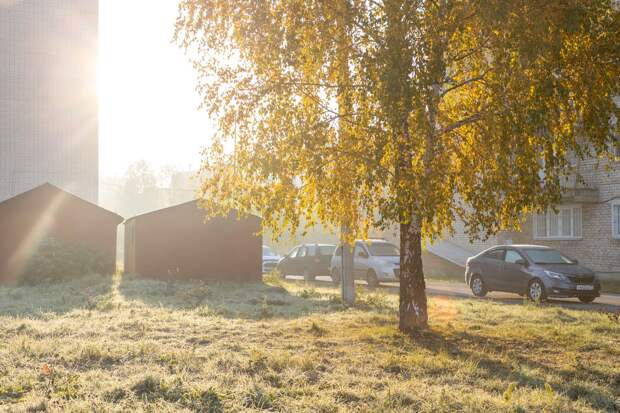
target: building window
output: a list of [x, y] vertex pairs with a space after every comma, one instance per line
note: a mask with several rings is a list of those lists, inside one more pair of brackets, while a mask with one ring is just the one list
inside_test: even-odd
[[620, 201], [614, 201], [612, 204], [612, 237], [616, 239], [620, 239]]
[[[534, 220], [534, 239], [580, 239], [582, 236], [582, 210], [581, 206], [561, 206], [557, 208], [557, 213], [550, 209], [545, 213], [535, 215]], [[618, 205], [620, 211], [620, 202]], [[620, 239], [620, 232], [618, 236]]]
[[613, 153], [615, 156], [616, 157], [620, 157], [620, 136], [613, 136], [613, 141], [614, 139], [612, 146]]

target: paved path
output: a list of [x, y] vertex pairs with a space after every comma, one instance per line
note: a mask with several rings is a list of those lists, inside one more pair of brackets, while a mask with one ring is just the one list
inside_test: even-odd
[[[548, 300], [549, 304], [559, 305], [574, 309], [582, 309], [613, 312], [620, 312], [620, 294], [603, 294], [591, 304], [584, 304], [580, 302], [576, 298], [566, 299], [552, 299]], [[452, 282], [427, 282], [427, 291], [429, 295], [458, 297], [465, 298], [475, 298], [469, 289], [464, 283]], [[523, 303], [523, 298], [515, 294], [494, 292], [487, 295], [484, 299], [510, 304], [519, 304]], [[381, 284], [381, 288], [390, 293], [398, 293], [398, 284], [394, 283]], [[332, 284], [331, 277], [325, 276], [317, 277], [316, 282], [322, 284]], [[303, 277], [292, 276], [288, 276], [286, 279], [303, 281]], [[357, 281], [355, 282], [364, 285], [365, 281]]]

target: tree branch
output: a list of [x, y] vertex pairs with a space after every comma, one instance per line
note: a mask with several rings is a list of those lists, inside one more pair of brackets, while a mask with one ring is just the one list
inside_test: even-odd
[[439, 135], [451, 132], [462, 127], [482, 120], [484, 112], [479, 112], [460, 120], [455, 122], [439, 131]]
[[484, 78], [487, 72], [475, 77], [467, 79], [452, 86], [443, 91], [440, 95], [440, 97], [443, 97], [449, 93], [455, 90], [470, 84], [476, 82], [484, 80]]

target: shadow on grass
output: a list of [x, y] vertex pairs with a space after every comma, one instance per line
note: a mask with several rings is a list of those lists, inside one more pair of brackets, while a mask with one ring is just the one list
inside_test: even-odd
[[33, 286], [0, 286], [0, 316], [27, 316], [36, 318], [45, 317], [49, 314], [61, 315], [77, 309], [94, 309], [111, 296], [113, 285], [113, 276], [91, 275], [68, 282], [53, 284], [44, 284]]
[[[614, 397], [613, 390], [610, 394], [599, 389], [593, 383], [606, 384], [615, 383], [617, 389], [619, 377], [614, 371], [604, 372], [582, 364], [577, 365], [572, 370], [569, 360], [563, 368], [559, 368], [551, 363], [547, 363], [536, 360], [535, 358], [544, 358], [554, 352], [552, 343], [533, 343], [533, 347], [542, 347], [532, 352], [524, 344], [463, 331], [447, 335], [435, 330], [429, 329], [410, 336], [395, 335], [391, 341], [392, 346], [399, 348], [406, 348], [410, 346], [422, 347], [435, 356], [442, 355], [462, 361], [475, 360], [478, 372], [476, 374], [484, 377], [485, 381], [489, 379], [505, 382], [515, 383], [516, 386], [545, 391], [550, 398], [559, 393], [574, 401], [581, 400], [597, 411], [620, 411], [620, 405]], [[403, 374], [402, 369], [392, 367], [391, 373]], [[448, 373], [439, 367], [435, 373], [440, 376]], [[545, 379], [555, 377], [550, 383]], [[521, 349], [519, 353], [514, 354], [517, 348]]]
[[[440, 289], [431, 287], [427, 287], [427, 294], [430, 296], [440, 296], [461, 299], [471, 299], [480, 300], [509, 305], [523, 305], [525, 298], [514, 293], [514, 296], [504, 297], [487, 296], [483, 298], [475, 297], [471, 294], [462, 292], [458, 290]], [[560, 299], [549, 299], [538, 305], [552, 307], [556, 306], [579, 311], [594, 311], [610, 313], [620, 313], [620, 306], [612, 304], [598, 303], [596, 302], [587, 304], [574, 301], [568, 301]], [[381, 291], [388, 294], [399, 295], [399, 288], [393, 284], [382, 284], [378, 287], [374, 289], [368, 287], [364, 284], [356, 284], [370, 291]], [[329, 286], [334, 284], [324, 278], [313, 281], [310, 285], [321, 286]], [[288, 277], [287, 281], [299, 282], [302, 281], [300, 277]], [[427, 278], [426, 283], [437, 281], [437, 278]], [[500, 293], [504, 295], [510, 293]]]
[[258, 320], [274, 318], [292, 319], [314, 314], [325, 314], [344, 310], [339, 294], [322, 291], [311, 285], [303, 285], [292, 292], [280, 285], [261, 282], [211, 281], [163, 281], [139, 278], [131, 275], [126, 275], [121, 280], [118, 290], [123, 299], [129, 302], [138, 302], [150, 307], [161, 307], [174, 310], [193, 310], [205, 315], [214, 315], [234, 319], [249, 319]]

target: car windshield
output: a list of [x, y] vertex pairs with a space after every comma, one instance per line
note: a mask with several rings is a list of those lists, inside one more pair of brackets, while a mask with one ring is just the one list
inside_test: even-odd
[[394, 245], [389, 243], [381, 242], [375, 242], [377, 243], [372, 243], [366, 244], [372, 256], [399, 256], [399, 249]]
[[534, 263], [539, 264], [575, 264], [572, 260], [565, 256], [560, 253], [559, 251], [551, 249], [525, 249], [524, 251], [530, 258]]

